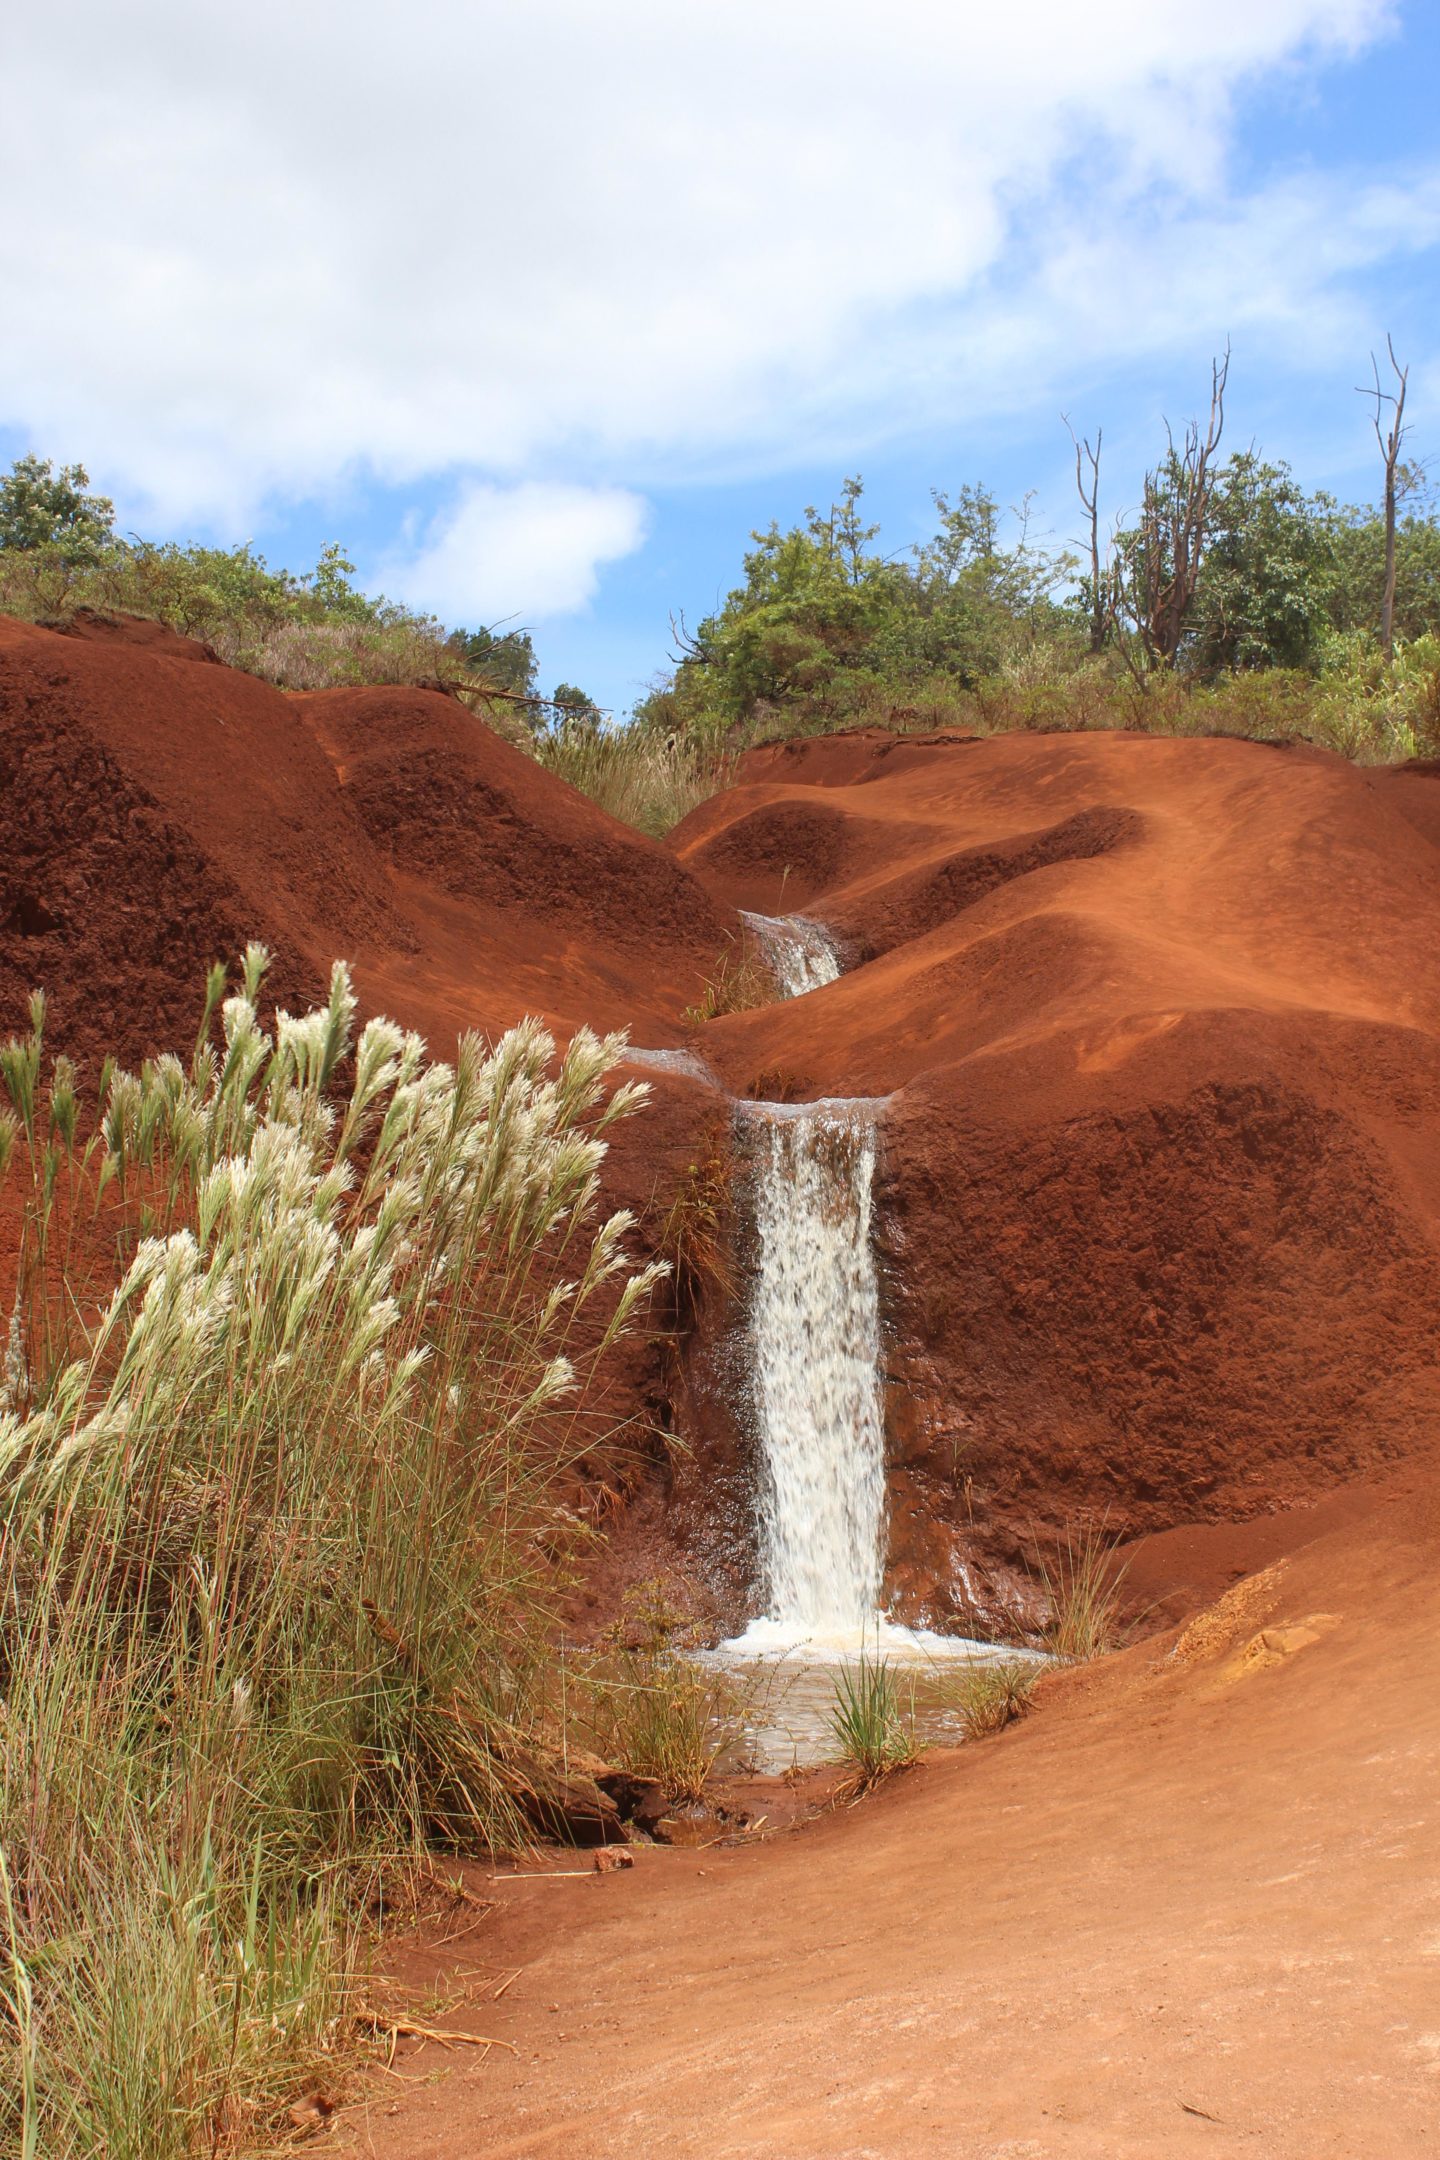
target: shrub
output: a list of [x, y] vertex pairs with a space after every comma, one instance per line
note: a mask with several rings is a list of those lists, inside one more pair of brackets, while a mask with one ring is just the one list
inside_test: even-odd
[[[624, 1214], [593, 1224], [604, 1127], [635, 1104], [635, 1089], [603, 1090], [620, 1045], [581, 1033], [563, 1055], [529, 1022], [489, 1049], [466, 1037], [452, 1065], [429, 1061], [420, 1038], [374, 1019], [352, 1040], [356, 1001], [340, 966], [326, 1008], [261, 1029], [257, 1003], [267, 955], [252, 946], [236, 996], [216, 970], [194, 1053], [107, 1078], [97, 1128], [87, 1141], [63, 1060], [42, 1095], [43, 1017], [4, 1053], [11, 1177], [27, 1175], [25, 1265], [0, 1420], [1, 1921], [0, 2142], [66, 2156], [191, 2160], [262, 2120], [284, 2081], [340, 2038], [354, 1928], [345, 1893], [359, 1864], [440, 1842], [513, 1846], [545, 1789], [555, 1481], [585, 1328], [597, 1356], [644, 1297], [654, 1272], [627, 1272]], [[134, 1257], [73, 1353], [41, 1358], [40, 1309], [56, 1288], [68, 1177], [73, 1205], [103, 1238], [126, 1233]]]

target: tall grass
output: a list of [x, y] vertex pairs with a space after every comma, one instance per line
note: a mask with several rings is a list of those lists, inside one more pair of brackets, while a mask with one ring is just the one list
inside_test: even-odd
[[669, 1606], [660, 1583], [651, 1582], [632, 1593], [621, 1621], [610, 1631], [608, 1646], [579, 1677], [580, 1697], [573, 1710], [602, 1755], [636, 1775], [656, 1779], [672, 1801], [698, 1801], [718, 1756], [740, 1727], [740, 1691], [725, 1673], [698, 1663], [683, 1647], [690, 1625]]
[[662, 837], [690, 811], [728, 785], [733, 762], [726, 753], [699, 739], [661, 735], [640, 726], [608, 728], [585, 723], [555, 727], [536, 736], [534, 752], [542, 765], [574, 785], [614, 817], [653, 837]]
[[1042, 1570], [1050, 1611], [1044, 1634], [1046, 1646], [1054, 1656], [1068, 1662], [1085, 1662], [1108, 1653], [1122, 1640], [1123, 1588], [1129, 1564], [1116, 1559], [1112, 1542], [1102, 1529], [1092, 1528], [1067, 1534]]
[[654, 1280], [626, 1264], [626, 1215], [594, 1221], [603, 1129], [644, 1091], [604, 1088], [620, 1045], [581, 1033], [563, 1055], [529, 1022], [489, 1049], [466, 1037], [452, 1065], [430, 1061], [419, 1037], [376, 1019], [358, 1034], [348, 972], [335, 968], [327, 1007], [263, 1030], [257, 1006], [267, 955], [252, 946], [235, 996], [215, 971], [194, 1053], [111, 1076], [89, 1141], [57, 1078], [42, 1098], [43, 1018], [0, 1061], [12, 1104], [6, 1129], [32, 1256], [55, 1236], [54, 1196], [76, 1156], [80, 1236], [126, 1229], [133, 1255], [102, 1311], [79, 1315], [76, 1353], [46, 1366], [36, 1354], [32, 1295], [0, 1414], [0, 1884], [0, 2147], [90, 2160], [192, 2160], [257, 2136], [285, 2085], [343, 2037], [357, 1867], [429, 1845], [517, 1842], [550, 1776], [542, 1723], [562, 1407]]

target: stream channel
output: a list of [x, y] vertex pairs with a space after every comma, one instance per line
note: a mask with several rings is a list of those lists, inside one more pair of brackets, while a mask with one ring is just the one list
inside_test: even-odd
[[[948, 1705], [957, 1666], [1035, 1655], [1023, 1650], [899, 1626], [882, 1611], [886, 1503], [881, 1319], [871, 1230], [873, 1174], [887, 1099], [827, 1098], [802, 1104], [736, 1101], [737, 1151], [752, 1183], [757, 1267], [750, 1306], [748, 1374], [759, 1459], [755, 1516], [766, 1608], [736, 1637], [699, 1657], [735, 1673], [751, 1706], [744, 1744], [757, 1769], [776, 1771], [825, 1759], [837, 1752], [830, 1726], [838, 1674], [864, 1657], [888, 1661], [919, 1738], [958, 1739], [958, 1714]], [[825, 927], [806, 918], [745, 916], [786, 997], [806, 995], [838, 979], [841, 959]]]

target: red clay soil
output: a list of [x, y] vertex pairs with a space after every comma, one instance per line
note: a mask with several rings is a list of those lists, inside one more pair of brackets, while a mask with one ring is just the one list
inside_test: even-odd
[[352, 961], [363, 1005], [422, 1029], [442, 1053], [465, 1026], [498, 1029], [533, 1011], [567, 1032], [585, 1020], [600, 1029], [632, 1024], [654, 1043], [680, 1041], [679, 1014], [698, 994], [734, 922], [663, 849], [617, 823], [438, 691], [361, 689], [291, 697], [243, 673], [210, 663], [206, 648], [146, 625], [90, 626], [76, 637], [0, 618], [0, 1029], [21, 1024], [26, 993], [38, 983], [51, 995], [53, 1045], [74, 1055], [140, 1055], [190, 1042], [208, 965], [260, 937], [277, 955], [271, 989], [286, 1004], [319, 993], [337, 956]]
[[[877, 1195], [889, 1353], [890, 1591], [907, 1617], [1011, 1625], [1038, 1546], [1079, 1520], [1131, 1537], [1135, 1599], [1175, 1617], [1236, 1584], [1218, 1618], [1061, 1683], [1019, 1732], [928, 1765], [862, 1808], [749, 1850], [643, 1851], [626, 1874], [504, 1890], [478, 1956], [521, 1975], [502, 1997], [458, 2012], [523, 2050], [465, 2061], [439, 2085], [382, 2087], [361, 2146], [386, 2158], [516, 2153], [821, 2156], [1245, 2154], [1378, 2160], [1435, 2149], [1440, 2055], [1435, 1473], [1440, 1417], [1440, 777], [1427, 768], [1365, 773], [1317, 750], [1116, 735], [900, 738], [871, 733], [763, 749], [661, 849], [620, 826], [436, 691], [360, 689], [293, 698], [219, 665], [194, 642], [101, 622], [65, 635], [0, 619], [0, 1034], [20, 1024], [32, 984], [51, 993], [51, 1045], [88, 1061], [188, 1043], [205, 967], [260, 936], [278, 955], [272, 987], [291, 1006], [349, 958], [366, 1010], [387, 1009], [446, 1049], [461, 1026], [496, 1030], [527, 1012], [699, 1048], [737, 1094], [888, 1094]], [[687, 1364], [640, 1344], [613, 1382], [627, 1406], [692, 1443], [687, 1469], [660, 1464], [618, 1520], [601, 1597], [670, 1562], [719, 1620], [753, 1611], [748, 1425], [729, 1305], [702, 1290]], [[807, 911], [840, 936], [850, 972], [802, 1000], [685, 1027], [742, 908]], [[728, 1140], [726, 1090], [658, 1074], [655, 1110], [623, 1130], [609, 1179], [655, 1226], [690, 1168]]]
[[[1440, 1400], [1440, 1150], [1440, 778], [1425, 768], [1366, 773], [1318, 750], [1118, 735], [902, 738], [871, 732], [763, 748], [661, 848], [622, 827], [438, 691], [363, 688], [289, 697], [153, 625], [85, 619], [64, 635], [0, 618], [0, 1028], [18, 1025], [32, 984], [51, 995], [53, 1048], [130, 1058], [189, 1040], [204, 968], [258, 935], [277, 953], [273, 990], [287, 1004], [318, 993], [334, 956], [352, 960], [363, 1004], [420, 1027], [443, 1052], [463, 1025], [495, 1030], [534, 1010], [558, 1027], [629, 1025], [651, 1047], [695, 1042], [736, 1093], [886, 1093], [878, 1208], [889, 1343], [890, 1593], [908, 1618], [1002, 1626], [1044, 1538], [1082, 1516], [1129, 1537], [1304, 1505], [1428, 1446]], [[615, 1546], [615, 1580], [673, 1557], [719, 1622], [741, 1620], [756, 1598], [748, 1506], [753, 1438], [734, 1374], [733, 1311], [703, 1311], [688, 1371], [633, 1360], [634, 1406], [693, 1445], [679, 1472], [658, 1471]], [[819, 993], [687, 1030], [683, 1017], [734, 929], [736, 907], [808, 910], [843, 940], [849, 972]], [[725, 1094], [662, 1073], [652, 1113], [622, 1130], [610, 1167], [611, 1189], [656, 1225], [692, 1161], [729, 1143]]]
[[1440, 852], [1440, 781], [1426, 771], [1364, 772], [1327, 753], [1237, 741], [1111, 735], [905, 738], [870, 733], [768, 747], [743, 761], [739, 784], [695, 812], [672, 838], [679, 858], [728, 903], [803, 910], [832, 927], [848, 947], [849, 972], [803, 1000], [714, 1021], [705, 1050], [737, 1093], [889, 1095], [879, 1193], [890, 1341], [891, 1591], [912, 1618], [995, 1622], [1036, 1538], [1085, 1513], [1124, 1535], [1296, 1505], [1428, 1445], [1440, 1403]]
[[447, 2007], [435, 2023], [504, 2040], [517, 2052], [409, 2047], [341, 2118], [341, 2145], [372, 2160], [633, 2160], [1142, 2160], [1196, 2154], [1234, 2160], [1415, 2160], [1440, 2148], [1440, 1692], [1434, 1680], [1440, 1565], [1434, 1497], [1411, 1489], [1234, 1590], [1217, 1610], [1100, 1665], [1045, 1682], [1033, 1716], [1001, 1737], [929, 1759], [856, 1807], [740, 1849], [639, 1849], [632, 1870], [538, 1883], [472, 1879], [473, 1894], [496, 1901], [453, 1942], [407, 1960], [404, 1979]]
[[[684, 1007], [698, 998], [735, 928], [734, 917], [661, 847], [623, 826], [494, 733], [451, 696], [421, 689], [356, 689], [293, 697], [216, 662], [206, 647], [145, 622], [81, 617], [62, 633], [0, 617], [0, 1038], [24, 1027], [30, 989], [47, 991], [49, 1048], [78, 1059], [91, 1082], [106, 1053], [127, 1061], [192, 1044], [208, 967], [260, 938], [276, 956], [266, 994], [293, 1011], [321, 995], [336, 957], [351, 961], [363, 1013], [386, 1011], [447, 1055], [464, 1028], [493, 1034], [534, 1013], [566, 1039], [582, 1022], [657, 1046], [682, 1042]], [[610, 1194], [644, 1217], [636, 1245], [643, 1251], [686, 1167], [697, 1091], [658, 1074], [652, 1112], [617, 1129], [608, 1166]], [[622, 1345], [585, 1412], [584, 1432], [608, 1431], [640, 1412], [646, 1437], [667, 1421], [661, 1349], [640, 1337]], [[16, 1180], [0, 1193], [0, 1312], [14, 1295]], [[107, 1281], [114, 1251], [91, 1237], [97, 1280]]]

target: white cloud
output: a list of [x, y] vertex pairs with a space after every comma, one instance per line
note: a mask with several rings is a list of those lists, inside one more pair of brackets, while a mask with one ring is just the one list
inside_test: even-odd
[[[452, 475], [458, 506], [403, 577], [437, 607], [493, 576], [492, 618], [513, 595], [530, 614], [583, 601], [598, 564], [637, 542], [638, 508], [603, 483], [778, 457], [939, 415], [983, 418], [1073, 367], [1194, 340], [1198, 259], [1212, 272], [1218, 325], [1322, 323], [1336, 279], [1412, 240], [1434, 208], [1425, 178], [1387, 221], [1367, 190], [1296, 180], [1257, 204], [1228, 199], [1227, 156], [1236, 97], [1258, 74], [1358, 48], [1391, 21], [1384, 0], [1017, 0], [1000, 9], [965, 0], [675, 0], [353, 0], [345, 9], [267, 0], [237, 10], [201, 0], [74, 0], [63, 10], [28, 9], [7, 31], [0, 286], [10, 301], [0, 359], [0, 418], [147, 497], [156, 517], [246, 518], [269, 496], [319, 494], [368, 469], [402, 488]], [[1277, 203], [1288, 220], [1281, 249], [1266, 222]]]
[[595, 594], [599, 566], [634, 551], [644, 538], [645, 503], [629, 491], [547, 483], [525, 483], [507, 488], [474, 482], [464, 488], [455, 504], [432, 523], [412, 553], [392, 557], [380, 570], [380, 580], [393, 596], [438, 612], [447, 620], [474, 624], [518, 617], [532, 622], [579, 609]]

